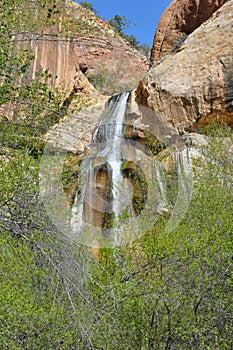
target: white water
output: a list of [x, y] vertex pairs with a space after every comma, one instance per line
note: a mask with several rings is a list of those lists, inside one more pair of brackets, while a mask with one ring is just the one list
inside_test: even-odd
[[168, 233], [176, 228], [179, 224], [185, 215], [190, 203], [192, 195], [193, 183], [192, 162], [191, 157], [195, 155], [195, 151], [186, 147], [182, 150], [176, 151], [173, 155], [176, 171], [178, 178], [178, 191], [175, 204], [174, 204], [171, 216], [166, 227], [166, 233]]
[[[108, 230], [111, 232], [112, 245], [117, 246], [129, 238], [123, 238], [129, 233], [133, 238], [137, 238], [137, 226], [148, 227], [157, 221], [156, 216], [161, 215], [171, 210], [172, 212], [165, 232], [169, 232], [179, 224], [187, 210], [192, 194], [192, 177], [191, 150], [185, 148], [182, 150], [174, 152], [173, 156], [178, 178], [178, 191], [175, 204], [169, 202], [166, 180], [164, 171], [159, 162], [148, 157], [149, 164], [142, 169], [140, 164], [139, 171], [143, 170], [147, 181], [150, 186], [147, 201], [141, 215], [136, 216], [133, 211], [130, 181], [123, 177], [121, 169], [124, 159], [121, 148], [124, 141], [124, 124], [128, 98], [130, 93], [126, 92], [112, 97], [109, 101], [102, 120], [98, 128], [94, 134], [91, 147], [91, 155], [84, 160], [80, 168], [80, 172], [82, 181], [78, 183], [82, 190], [81, 193], [76, 195], [75, 202], [72, 208], [71, 226], [75, 235], [78, 233], [85, 235], [85, 231], [86, 225], [92, 225], [91, 234], [89, 231], [87, 237], [91, 242], [85, 241], [87, 243], [95, 242], [103, 236]], [[111, 198], [104, 199], [97, 190], [97, 186], [98, 181], [95, 177], [99, 170], [104, 166], [110, 180], [111, 188]], [[110, 213], [110, 217], [114, 222], [114, 227], [107, 228], [95, 227], [96, 216], [95, 211], [99, 212], [103, 215]], [[120, 220], [121, 213], [125, 212], [127, 206], [128, 218], [122, 226]], [[131, 232], [128, 228], [129, 224], [132, 228]], [[85, 217], [87, 217], [88, 222], [85, 222]], [[152, 174], [151, 180], [149, 180], [150, 174]], [[134, 160], [137, 162], [137, 155]], [[129, 146], [133, 149], [133, 144]], [[144, 154], [142, 158], [147, 158]]]
[[112, 197], [112, 210], [116, 217], [119, 215], [125, 202], [125, 197], [123, 192], [124, 184], [124, 180], [121, 171], [122, 160], [121, 149], [120, 149], [122, 140], [124, 136], [123, 134], [125, 113], [126, 112], [127, 100], [129, 96], [130, 92], [125, 92], [119, 95], [114, 96], [110, 99], [108, 107], [109, 113], [109, 118], [106, 118], [101, 124], [98, 131], [97, 130], [96, 138], [98, 142], [98, 147], [99, 151], [96, 156], [104, 158], [109, 165], [111, 169]]
[[[71, 225], [74, 231], [74, 233], [80, 231], [81, 227], [85, 225], [84, 212], [84, 203], [88, 204], [88, 218], [89, 224], [95, 225], [95, 219], [93, 215], [93, 209], [106, 208], [106, 212], [113, 212], [116, 219], [127, 204], [126, 187], [125, 180], [122, 175], [121, 170], [122, 162], [121, 147], [121, 143], [124, 136], [124, 121], [127, 104], [127, 102], [130, 92], [125, 92], [119, 95], [114, 96], [109, 100], [107, 108], [105, 112], [104, 118], [100, 124], [93, 137], [92, 143], [97, 145], [97, 152], [93, 155], [89, 156], [82, 164], [80, 173], [82, 193], [76, 196], [72, 210]], [[105, 200], [96, 192], [95, 184], [94, 169], [96, 165], [95, 159], [101, 159], [98, 165], [108, 164], [108, 174], [111, 178], [111, 203], [105, 203]], [[93, 208], [93, 203], [95, 203], [95, 207]], [[87, 214], [87, 208], [85, 210]]]

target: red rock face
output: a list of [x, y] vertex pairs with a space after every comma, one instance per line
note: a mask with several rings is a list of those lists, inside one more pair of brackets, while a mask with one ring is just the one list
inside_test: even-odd
[[[96, 74], [109, 75], [112, 80], [112, 85], [117, 84], [118, 90], [121, 86], [123, 90], [135, 87], [137, 78], [141, 78], [148, 69], [149, 65], [145, 57], [136, 50], [132, 48], [129, 44], [113, 31], [109, 25], [104, 21], [95, 16], [92, 12], [86, 10], [78, 4], [71, 1], [69, 5], [62, 14], [57, 24], [50, 28], [43, 28], [40, 33], [29, 33], [16, 38], [18, 40], [20, 48], [24, 49], [26, 48], [31, 50], [35, 58], [32, 64], [32, 78], [34, 78], [38, 69], [48, 69], [56, 79], [52, 79], [52, 86], [61, 86], [66, 89], [68, 93], [72, 89], [76, 72], [76, 67], [85, 65], [87, 75]], [[80, 27], [74, 28], [72, 24], [69, 24], [70, 16], [76, 23], [80, 23]], [[65, 26], [65, 35], [61, 33]], [[135, 85], [129, 86], [133, 84], [133, 80], [135, 80]]]
[[210, 17], [214, 12], [226, 2], [226, 0], [173, 0], [162, 16], [160, 20], [155, 34], [154, 41], [151, 52], [151, 61], [154, 62], [161, 56], [168, 51], [177, 44], [179, 40], [182, 40], [182, 37], [191, 33]]

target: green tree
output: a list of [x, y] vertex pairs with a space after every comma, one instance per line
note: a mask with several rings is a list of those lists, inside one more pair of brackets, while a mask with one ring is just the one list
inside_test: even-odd
[[108, 21], [108, 22], [111, 26], [118, 34], [122, 35], [124, 31], [125, 28], [129, 25], [130, 21], [126, 20], [126, 18], [125, 16], [115, 15], [113, 18]]
[[81, 1], [83, 2], [80, 2], [80, 5], [85, 8], [95, 13], [96, 13], [96, 10], [94, 8], [92, 3], [89, 3], [85, 1]]
[[139, 41], [132, 35], [123, 34], [124, 39], [128, 41], [132, 47], [136, 48], [137, 50], [139, 43]]
[[[68, 327], [66, 332], [65, 327], [73, 322], [74, 312], [68, 279], [64, 280], [63, 274], [57, 264], [56, 254], [61, 250], [58, 245], [53, 251], [55, 255], [51, 256], [49, 247], [52, 241], [57, 245], [58, 241], [57, 232], [49, 222], [38, 195], [39, 189], [39, 166], [44, 134], [63, 114], [61, 109], [62, 99], [61, 93], [52, 87], [50, 82], [51, 76], [48, 70], [36, 72], [36, 79], [31, 79], [31, 63], [34, 57], [32, 52], [22, 47], [21, 42], [33, 33], [42, 34], [43, 29], [47, 26], [55, 26], [60, 12], [64, 9], [65, 1], [37, 1], [11, 0], [1, 2], [0, 72], [1, 76], [0, 91], [0, 105], [1, 109], [0, 126], [0, 276], [1, 293], [0, 302], [0, 349], [6, 349], [39, 348], [43, 349], [70, 348], [74, 347], [77, 339], [78, 327], [72, 325], [72, 330]], [[64, 37], [68, 29], [64, 28]]]
[[212, 130], [209, 145], [202, 150], [205, 157], [197, 163], [195, 183], [192, 200], [188, 212], [179, 226], [171, 233], [164, 235], [167, 222], [167, 217], [162, 217], [154, 227], [138, 241], [131, 244], [126, 247], [113, 250], [105, 249], [101, 250], [101, 262], [104, 272], [93, 269], [93, 274], [98, 281], [93, 291], [100, 305], [105, 305], [105, 311], [95, 328], [94, 333], [99, 335], [93, 340], [96, 347], [103, 347], [107, 349], [196, 349], [232, 349], [232, 311], [233, 307], [232, 298], [233, 289], [232, 280], [232, 239], [233, 225], [231, 217], [232, 207], [232, 152], [229, 147], [232, 143], [232, 133], [230, 129], [218, 127]]
[[131, 46], [139, 51], [149, 59], [150, 49], [150, 47], [148, 45], [144, 44], [140, 44], [140, 43], [135, 36], [126, 34], [124, 31], [131, 23], [131, 21], [126, 19], [126, 17], [124, 16], [115, 15], [113, 18], [108, 21], [108, 22], [115, 31], [122, 36], [125, 40], [129, 42]]
[[[178, 227], [168, 234], [164, 233], [168, 219], [165, 215], [139, 240], [121, 248], [100, 250], [100, 262], [96, 261], [85, 247], [74, 245], [56, 229], [45, 210], [39, 194], [40, 143], [45, 132], [60, 116], [61, 98], [49, 85], [49, 72], [38, 72], [38, 80], [22, 80], [30, 68], [31, 52], [19, 50], [17, 33], [38, 30], [42, 23], [38, 18], [51, 25], [57, 17], [57, 3], [41, 1], [31, 2], [10, 0], [1, 2], [1, 29], [3, 34], [0, 38], [1, 81], [0, 88], [2, 109], [8, 103], [15, 102], [13, 119], [1, 118], [0, 160], [0, 348], [16, 350], [25, 349], [107, 349], [158, 349], [230, 350], [233, 346], [232, 247], [233, 224], [232, 219], [232, 176], [233, 172], [232, 153], [232, 130], [221, 126], [207, 128], [204, 132], [208, 135], [209, 146], [202, 149], [202, 157], [196, 161], [193, 197], [186, 215]], [[29, 12], [22, 12], [21, 8], [27, 8]]]

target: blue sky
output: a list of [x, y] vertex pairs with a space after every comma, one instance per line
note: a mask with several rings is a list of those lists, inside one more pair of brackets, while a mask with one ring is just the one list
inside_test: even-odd
[[130, 20], [137, 25], [131, 24], [125, 31], [125, 33], [132, 35], [136, 37], [140, 43], [144, 43], [151, 46], [153, 41], [154, 34], [160, 17], [164, 11], [168, 6], [171, 2], [171, 0], [141, 0], [143, 1], [133, 0], [87, 0], [87, 2], [92, 3], [94, 8], [96, 9], [98, 15], [106, 20], [108, 20], [113, 17], [117, 14], [121, 16], [125, 16], [127, 20]]

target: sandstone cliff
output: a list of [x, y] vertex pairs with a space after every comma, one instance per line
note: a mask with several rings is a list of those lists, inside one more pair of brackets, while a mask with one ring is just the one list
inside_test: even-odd
[[[142, 129], [144, 128], [153, 131], [156, 125], [160, 124], [162, 129], [163, 136], [175, 134], [182, 134], [186, 131], [197, 130], [200, 125], [205, 125], [211, 121], [224, 121], [233, 126], [233, 48], [232, 44], [233, 34], [233, 0], [229, 0], [208, 20], [204, 23], [189, 36], [177, 53], [173, 54], [167, 55], [163, 61], [152, 67], [146, 78], [141, 81], [135, 93], [135, 99], [142, 110], [142, 106], [148, 107], [142, 114], [139, 125]], [[155, 111], [152, 113], [147, 111]]]
[[[150, 138], [155, 136], [161, 141], [169, 142], [172, 137], [177, 137], [189, 131], [198, 131], [200, 125], [205, 125], [213, 121], [224, 121], [231, 125], [233, 124], [233, 52], [232, 41], [233, 31], [232, 24], [233, 0], [230, 0], [219, 9], [212, 17], [191, 33], [178, 52], [165, 56], [163, 60], [152, 67], [144, 79], [140, 81], [139, 86], [131, 93], [131, 102], [138, 102], [132, 104], [127, 116], [126, 138], [132, 138], [146, 144]], [[74, 153], [82, 153], [91, 140], [91, 135], [96, 127], [106, 100], [98, 97], [99, 105], [77, 113], [77, 117], [71, 119], [67, 134], [72, 135], [74, 141], [69, 144], [68, 151]], [[86, 92], [86, 87], [76, 86], [83, 80], [79, 77], [75, 86], [76, 93]], [[66, 136], [61, 137], [60, 125], [57, 130], [63, 146], [66, 142]], [[87, 93], [95, 95], [95, 91], [89, 86]], [[159, 144], [154, 144], [155, 152]], [[88, 123], [83, 123], [82, 120], [88, 120]], [[72, 109], [75, 113], [75, 104]]]
[[[163, 181], [158, 180], [159, 186], [157, 199], [153, 197], [153, 181], [155, 175], [161, 180], [159, 171], [149, 167], [152, 155], [158, 154], [165, 172], [170, 176], [175, 165], [179, 165], [178, 171], [185, 172], [189, 180], [189, 157], [199, 155], [197, 149], [201, 145], [206, 145], [206, 139], [198, 133], [200, 126], [215, 121], [223, 121], [233, 126], [233, 49], [232, 45], [233, 27], [233, 0], [229, 0], [210, 18], [190, 34], [178, 51], [166, 56], [159, 62], [153, 66], [145, 77], [131, 94], [126, 109], [126, 116], [124, 128], [126, 141], [121, 144], [120, 151], [125, 162], [120, 167], [125, 179], [130, 181], [133, 193], [132, 201], [132, 207], [136, 215], [140, 215], [146, 201], [152, 203], [153, 215], [169, 213], [169, 204], [163, 195]], [[78, 154], [82, 157], [91, 141], [91, 137], [104, 106], [102, 104], [90, 108], [68, 118], [62, 123], [53, 129], [50, 141], [70, 153]], [[105, 222], [108, 218], [106, 208], [109, 208], [108, 198], [112, 195], [109, 183], [111, 170], [107, 166], [107, 159], [106, 154], [101, 154], [101, 165], [98, 159], [95, 165], [91, 193], [100, 193], [92, 202], [93, 206], [85, 203], [84, 210], [86, 222], [93, 222], [98, 227], [103, 227]], [[189, 201], [191, 193], [189, 187], [182, 186], [181, 197]], [[182, 216], [171, 214], [170, 222], [176, 226]], [[79, 184], [74, 182], [68, 194], [72, 199], [73, 192]], [[176, 156], [173, 160], [169, 151], [169, 146], [177, 152], [173, 152]], [[92, 155], [97, 156], [96, 149], [92, 148]], [[136, 158], [138, 150], [141, 158]], [[104, 199], [105, 203], [100, 202], [99, 198]], [[107, 142], [103, 137], [102, 144]], [[95, 246], [96, 244], [96, 229], [95, 231]], [[151, 221], [151, 217], [145, 221]]]
[[185, 37], [191, 33], [210, 17], [214, 12], [226, 2], [226, 0], [173, 0], [162, 16], [160, 20], [155, 34], [154, 41], [151, 52], [151, 61], [154, 62], [161, 56], [168, 51], [173, 47], [179, 45], [179, 41], [182, 41]]
[[148, 63], [145, 57], [132, 47], [123, 39], [112, 30], [108, 23], [102, 20], [93, 13], [85, 9], [77, 3], [71, 1], [67, 1], [66, 6], [61, 9], [55, 24], [50, 27], [41, 28], [40, 32], [23, 33], [19, 34], [16, 39], [22, 49], [29, 48], [32, 52], [35, 58], [32, 65], [32, 78], [35, 78], [36, 72], [40, 69], [44, 70], [49, 69], [53, 77], [52, 84], [56, 86], [61, 86], [69, 93], [72, 89], [76, 72], [78, 66], [86, 67], [88, 75], [108, 74], [112, 80], [112, 84], [118, 90], [122, 90], [132, 88], [135, 86], [137, 79], [142, 77], [148, 68]]

